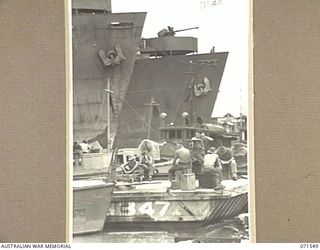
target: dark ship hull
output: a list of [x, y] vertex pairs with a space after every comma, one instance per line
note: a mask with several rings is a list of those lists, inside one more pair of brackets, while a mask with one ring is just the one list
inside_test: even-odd
[[[74, 141], [90, 140], [97, 141], [93, 138], [101, 137], [99, 141], [105, 149], [113, 135], [116, 131], [118, 114], [122, 104], [119, 100], [123, 97], [129, 83], [135, 60], [146, 13], [131, 13], [111, 14], [111, 0], [95, 0], [89, 1], [73, 0], [72, 5], [73, 84], [73, 137]], [[102, 230], [107, 212], [110, 205], [114, 186], [111, 182], [112, 178], [108, 176], [109, 183], [99, 180], [91, 179], [97, 174], [101, 174], [105, 177], [108, 172], [109, 165], [112, 159], [110, 149], [102, 152], [94, 152], [83, 154], [74, 152], [78, 157], [74, 157], [74, 175], [75, 179], [79, 178], [84, 180], [74, 180], [73, 197], [73, 233], [77, 234], [94, 232]], [[110, 99], [106, 93], [106, 89], [111, 90], [113, 94]], [[107, 120], [107, 114], [109, 109], [113, 110]], [[106, 135], [108, 125], [111, 133]]]
[[[210, 53], [206, 54], [165, 56], [160, 58], [155, 58], [136, 60], [134, 69], [121, 112], [119, 116], [116, 143], [118, 147], [136, 147], [142, 139], [147, 138], [158, 141], [161, 137], [158, 128], [170, 124], [176, 126], [186, 125], [191, 126], [196, 123], [197, 117], [202, 117], [204, 122], [210, 122], [212, 111], [215, 103], [228, 54], [227, 52], [221, 53]], [[206, 77], [211, 89], [206, 93], [196, 96], [193, 89], [201, 84]], [[189, 113], [187, 120], [181, 116], [184, 111]], [[151, 97], [156, 104], [150, 110], [150, 103]], [[160, 113], [164, 112], [167, 116], [161, 122]]]
[[[107, 87], [107, 78], [110, 78], [112, 94], [112, 107], [110, 126], [111, 134], [115, 134], [118, 114], [122, 104], [121, 100], [129, 84], [135, 60], [146, 13], [125, 13], [113, 14], [102, 11], [92, 10], [87, 9], [84, 11], [80, 10], [74, 11], [72, 18], [73, 26], [72, 30], [73, 38], [73, 121], [74, 141], [88, 140], [106, 132], [107, 122], [107, 96], [105, 90]], [[113, 63], [106, 65], [99, 54], [101, 50], [105, 53], [108, 60], [111, 58], [111, 54], [117, 51], [115, 48], [120, 48], [124, 57], [119, 63]]]

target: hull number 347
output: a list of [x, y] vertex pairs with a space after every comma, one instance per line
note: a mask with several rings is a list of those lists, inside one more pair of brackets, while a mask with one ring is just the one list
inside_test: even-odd
[[166, 213], [170, 205], [170, 203], [168, 202], [160, 201], [156, 201], [154, 202], [146, 202], [141, 205], [134, 202], [128, 202], [128, 206], [127, 208], [126, 215], [131, 216], [138, 214], [145, 214], [150, 216], [151, 217], [156, 214], [160, 216], [164, 216]]

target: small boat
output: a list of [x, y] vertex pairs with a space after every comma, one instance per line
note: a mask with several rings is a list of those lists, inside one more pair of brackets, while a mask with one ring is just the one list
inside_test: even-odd
[[112, 183], [107, 183], [100, 179], [101, 180], [86, 179], [88, 180], [73, 180], [73, 234], [88, 233], [96, 232], [102, 230], [103, 228], [107, 212], [111, 202], [112, 194], [115, 184], [111, 182]]
[[110, 157], [110, 166], [108, 169], [108, 173], [104, 176], [100, 176], [96, 177], [89, 175], [81, 179], [74, 178], [73, 183], [73, 234], [91, 233], [103, 230], [103, 228], [108, 210], [110, 206], [115, 184], [114, 180], [115, 178], [116, 164], [114, 163], [115, 157], [117, 150], [114, 150]]
[[174, 190], [170, 188], [171, 184], [169, 181], [155, 181], [138, 183], [124, 184], [118, 183], [118, 186], [114, 192], [110, 208], [107, 215], [105, 228], [115, 230], [116, 227], [123, 225], [127, 228], [139, 228], [140, 224], [148, 224], [156, 228], [156, 224], [171, 223], [177, 224], [186, 222], [191, 223], [195, 222], [204, 226], [217, 223], [240, 214], [246, 208], [248, 201], [248, 181], [244, 179], [240, 179], [236, 181], [230, 180], [222, 181], [223, 189], [207, 189], [199, 188], [187, 191], [179, 190]]

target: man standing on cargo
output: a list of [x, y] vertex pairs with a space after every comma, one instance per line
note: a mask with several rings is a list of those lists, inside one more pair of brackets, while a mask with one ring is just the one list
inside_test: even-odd
[[175, 178], [175, 172], [178, 170], [189, 170], [191, 173], [192, 167], [192, 159], [190, 151], [181, 144], [179, 142], [177, 145], [177, 149], [175, 152], [173, 160], [173, 164], [172, 168], [169, 169], [169, 180], [174, 180]]

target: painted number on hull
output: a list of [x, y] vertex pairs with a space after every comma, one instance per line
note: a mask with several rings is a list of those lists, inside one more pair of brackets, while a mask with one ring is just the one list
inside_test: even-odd
[[160, 216], [164, 216], [169, 207], [170, 203], [168, 202], [164, 202], [158, 201], [160, 202], [155, 202], [155, 204], [163, 205], [162, 206], [162, 207], [159, 213]]
[[139, 209], [139, 212], [142, 214], [146, 214], [150, 216], [152, 216], [155, 212], [153, 208], [152, 207], [152, 202], [148, 202], [144, 203]]
[[[142, 214], [146, 214], [150, 216], [153, 216], [156, 212], [156, 211], [153, 206], [160, 207], [161, 207], [159, 214], [160, 216], [164, 216], [168, 209], [171, 203], [167, 202], [158, 201], [153, 204], [152, 202], [146, 202], [137, 210]], [[133, 205], [130, 206], [133, 207]], [[133, 212], [132, 210], [131, 212]]]
[[136, 214], [135, 203], [131, 202], [128, 203], [127, 211], [127, 215], [132, 216]]

